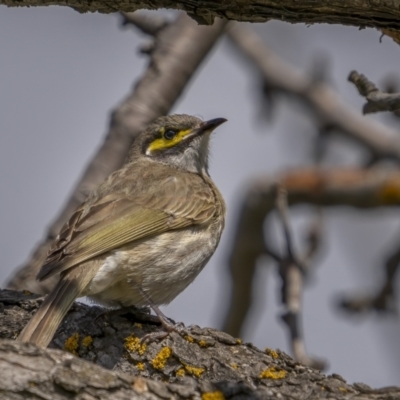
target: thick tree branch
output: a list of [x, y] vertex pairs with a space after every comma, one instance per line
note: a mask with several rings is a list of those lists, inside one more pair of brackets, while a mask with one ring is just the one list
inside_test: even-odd
[[103, 0], [86, 1], [80, 0], [23, 0], [0, 0], [0, 4], [4, 4], [8, 6], [40, 6], [59, 5], [71, 7], [81, 12], [94, 12], [109, 13], [117, 11], [131, 12], [140, 9], [156, 9], [163, 8], [178, 9], [186, 11], [200, 22], [210, 24], [215, 17], [223, 17], [234, 20], [241, 21], [262, 22], [274, 19], [295, 23], [325, 23], [351, 25], [361, 27], [373, 27], [382, 28], [392, 31], [400, 30], [400, 0], [380, 0], [376, 1], [360, 0], [348, 0], [344, 3], [340, 0], [321, 0], [317, 1], [307, 0], [294, 1], [290, 0], [243, 0], [229, 1], [207, 0], [192, 1], [184, 0], [179, 2], [170, 0], [115, 0], [111, 2]]
[[400, 388], [392, 387], [375, 390], [364, 384], [349, 385], [343, 378], [335, 374], [328, 376], [298, 363], [282, 352], [269, 349], [262, 351], [223, 332], [208, 328], [193, 327], [190, 335], [184, 338], [174, 333], [162, 341], [145, 346], [140, 344], [140, 339], [144, 334], [158, 328], [131, 322], [128, 316], [111, 316], [107, 321], [95, 318], [102, 309], [76, 303], [57, 332], [53, 345], [67, 350], [41, 349], [27, 343], [18, 343], [8, 340], [17, 334], [33, 312], [37, 309], [39, 301], [36, 296], [10, 291], [0, 291], [0, 368], [1, 372], [0, 389], [0, 398], [17, 400], [40, 399], [156, 399], [249, 400], [269, 399], [298, 400], [315, 399], [390, 400], [400, 395]]
[[132, 91], [111, 114], [110, 125], [105, 141], [87, 167], [66, 204], [49, 228], [45, 238], [35, 249], [30, 260], [20, 268], [16, 275], [10, 280], [8, 287], [14, 289], [27, 289], [35, 293], [43, 294], [48, 292], [55, 283], [55, 279], [50, 279], [42, 283], [36, 282], [35, 277], [45, 258], [49, 247], [64, 223], [80, 203], [84, 201], [89, 192], [97, 186], [112, 172], [122, 165], [136, 136], [146, 128], [148, 124], [161, 115], [166, 115], [182, 93], [186, 85], [224, 30], [227, 21], [218, 20], [213, 27], [200, 27], [193, 21], [182, 13], [176, 21], [154, 32], [156, 39], [155, 47], [151, 54], [148, 67], [141, 79], [135, 85]]
[[349, 206], [363, 209], [370, 208], [393, 206], [400, 206], [400, 172], [396, 169], [377, 168], [366, 170], [339, 169], [329, 170], [314, 168], [290, 171], [274, 179], [262, 178], [253, 181], [244, 197], [238, 219], [229, 259], [229, 266], [232, 279], [232, 289], [229, 310], [226, 317], [223, 330], [235, 336], [239, 336], [252, 301], [252, 286], [256, 262], [262, 256], [269, 253], [265, 251], [264, 224], [265, 219], [274, 210], [277, 185], [284, 187], [288, 194], [288, 202], [290, 206], [298, 204], [309, 204], [321, 206]]
[[340, 133], [360, 143], [370, 150], [377, 157], [388, 157], [400, 160], [400, 137], [397, 132], [381, 123], [364, 117], [356, 110], [347, 104], [325, 83], [314, 80], [295, 67], [287, 63], [267, 48], [262, 40], [254, 31], [239, 24], [231, 25], [228, 34], [233, 44], [247, 60], [251, 62], [260, 72], [261, 77], [271, 90], [292, 96], [308, 107], [315, 117], [319, 126], [337, 129]]

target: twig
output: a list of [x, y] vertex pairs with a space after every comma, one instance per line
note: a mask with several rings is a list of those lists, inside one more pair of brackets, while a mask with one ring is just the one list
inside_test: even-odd
[[159, 15], [154, 15], [154, 13], [150, 14], [145, 12], [137, 11], [135, 12], [121, 12], [122, 18], [123, 16], [122, 26], [127, 26], [132, 25], [134, 26], [144, 33], [151, 36], [157, 36], [161, 30], [163, 30], [166, 26], [170, 24], [165, 18]]
[[358, 90], [361, 96], [366, 97], [367, 103], [363, 107], [363, 113], [365, 114], [378, 112], [385, 111], [395, 111], [400, 109], [400, 93], [387, 93], [382, 91], [378, 89], [376, 85], [372, 82], [364, 75], [360, 74], [356, 71], [352, 71], [348, 76], [348, 80], [354, 84]]
[[234, 45], [246, 59], [247, 59], [259, 70], [269, 89], [288, 94], [298, 99], [312, 111], [316, 118], [320, 127], [327, 127], [334, 128], [346, 136], [366, 146], [371, 152], [379, 157], [388, 157], [400, 160], [400, 137], [396, 131], [376, 121], [365, 118], [347, 104], [343, 102], [340, 98], [329, 86], [322, 82], [313, 82], [312, 77], [308, 76], [293, 66], [287, 63], [267, 48], [262, 40], [254, 31], [238, 24], [234, 24], [228, 31], [228, 35]]
[[291, 347], [294, 358], [305, 365], [321, 370], [326, 367], [326, 363], [322, 360], [310, 357], [305, 350], [305, 345], [301, 327], [302, 294], [303, 290], [303, 274], [306, 268], [300, 263], [295, 253], [289, 221], [287, 206], [287, 192], [282, 186], [277, 189], [276, 206], [281, 222], [285, 238], [286, 246], [286, 254], [279, 264], [279, 271], [282, 281], [282, 302], [286, 309], [281, 316], [282, 321], [284, 321], [289, 331]]
[[399, 268], [400, 260], [400, 247], [399, 244], [393, 253], [388, 257], [384, 265], [385, 267], [385, 281], [375, 295], [365, 296], [343, 296], [339, 301], [339, 307], [351, 313], [357, 313], [374, 311], [397, 313], [395, 300], [396, 296], [395, 287], [395, 278]]
[[157, 117], [168, 113], [205, 57], [223, 32], [227, 21], [217, 20], [212, 27], [200, 27], [192, 20], [184, 14], [180, 14], [175, 23], [168, 26], [157, 37], [156, 46], [151, 55], [147, 69], [132, 91], [111, 114], [109, 130], [103, 144], [84, 172], [66, 204], [49, 228], [44, 240], [35, 249], [31, 257], [17, 272], [9, 281], [8, 287], [15, 289], [24, 288], [36, 293], [45, 294], [51, 289], [55, 281], [50, 279], [40, 283], [36, 282], [35, 277], [45, 258], [50, 245], [66, 220], [79, 204], [85, 199], [89, 192], [97, 186], [112, 172], [120, 167], [123, 163], [135, 138]]

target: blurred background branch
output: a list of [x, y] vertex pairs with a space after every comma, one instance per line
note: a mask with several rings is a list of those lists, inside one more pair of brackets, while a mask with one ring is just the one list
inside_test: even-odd
[[241, 25], [236, 24], [229, 27], [228, 35], [236, 50], [258, 70], [264, 83], [268, 88], [269, 95], [283, 93], [296, 99], [311, 112], [319, 129], [335, 130], [365, 146], [374, 156], [393, 158], [400, 160], [400, 137], [395, 130], [377, 121], [365, 118], [357, 111], [343, 101], [330, 86], [320, 80], [316, 80], [286, 62], [266, 47], [262, 39], [251, 29]]
[[364, 75], [360, 74], [356, 71], [352, 71], [347, 79], [354, 84], [358, 90], [361, 96], [366, 97], [367, 103], [363, 107], [363, 113], [366, 114], [377, 112], [386, 111], [395, 111], [400, 109], [400, 93], [389, 93], [383, 92], [377, 88], [377, 86], [372, 82]]

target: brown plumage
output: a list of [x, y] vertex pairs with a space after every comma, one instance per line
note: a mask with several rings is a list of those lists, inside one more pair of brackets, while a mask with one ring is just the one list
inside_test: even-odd
[[183, 115], [160, 117], [136, 140], [127, 163], [100, 185], [74, 213], [58, 235], [38, 276], [41, 280], [56, 274], [62, 274], [59, 282], [21, 333], [17, 340], [33, 342], [41, 346], [47, 346], [63, 318], [77, 297], [87, 296], [104, 305], [118, 307], [150, 305], [159, 313], [155, 305], [168, 303], [190, 284], [205, 265], [217, 247], [224, 224], [225, 206], [222, 197], [208, 174], [208, 148], [209, 136], [213, 129], [226, 120], [220, 119], [203, 122], [199, 118]]

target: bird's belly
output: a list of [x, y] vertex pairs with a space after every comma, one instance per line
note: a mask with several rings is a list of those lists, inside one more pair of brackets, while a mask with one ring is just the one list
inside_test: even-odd
[[212, 233], [211, 229], [191, 229], [165, 233], [149, 239], [133, 243], [115, 251], [106, 257], [103, 264], [89, 286], [86, 294], [94, 300], [100, 303], [113, 306], [148, 305], [148, 301], [144, 299], [139, 289], [143, 290], [155, 304], [168, 304], [192, 282], [208, 261], [214, 252], [219, 242], [220, 234]]

